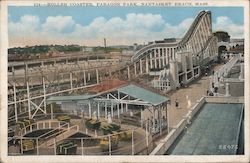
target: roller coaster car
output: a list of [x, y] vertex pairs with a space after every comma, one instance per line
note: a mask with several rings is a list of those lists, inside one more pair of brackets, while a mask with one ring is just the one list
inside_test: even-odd
[[106, 125], [103, 125], [101, 128], [104, 134], [104, 135], [111, 134], [120, 130], [120, 126], [119, 126], [115, 124], [110, 124]]
[[[100, 146], [103, 152], [104, 151], [108, 151], [109, 149], [109, 139], [108, 138], [104, 138], [100, 140]], [[118, 135], [114, 135], [110, 137], [111, 139], [111, 149], [114, 150], [112, 149], [117, 149], [118, 145]]]
[[119, 140], [126, 141], [133, 139], [132, 138], [132, 131], [123, 131], [125, 132], [121, 132], [117, 135], [119, 136]]
[[13, 137], [14, 136], [15, 132], [12, 128], [8, 128], [8, 137]]
[[25, 127], [34, 123], [34, 120], [31, 120], [25, 119], [21, 121], [18, 121], [16, 124], [21, 128], [25, 128]]
[[58, 116], [57, 119], [58, 121], [62, 121], [67, 122], [69, 123], [71, 118], [70, 116], [64, 115], [60, 115], [62, 116]]
[[34, 123], [34, 120], [32, 119], [24, 119], [23, 122], [24, 122], [28, 125], [30, 125]]
[[65, 142], [57, 146], [57, 154], [62, 155], [75, 155], [77, 150], [77, 146], [74, 142], [70, 141], [71, 142]]
[[[24, 152], [27, 151], [34, 150], [35, 148], [34, 141], [29, 139], [25, 139], [27, 140], [22, 140], [22, 147]], [[20, 140], [19, 143], [20, 145]]]

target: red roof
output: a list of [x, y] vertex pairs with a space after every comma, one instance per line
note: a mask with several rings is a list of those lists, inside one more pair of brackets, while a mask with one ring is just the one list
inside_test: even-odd
[[89, 92], [94, 93], [106, 92], [106, 91], [121, 87], [122, 86], [127, 85], [128, 83], [128, 82], [117, 79], [107, 79], [109, 80], [104, 80], [104, 81], [100, 83], [101, 84], [90, 88], [89, 91]]

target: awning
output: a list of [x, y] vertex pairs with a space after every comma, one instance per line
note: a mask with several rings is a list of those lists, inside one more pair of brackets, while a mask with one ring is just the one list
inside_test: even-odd
[[52, 96], [47, 99], [47, 104], [49, 104], [55, 102], [66, 102], [77, 101], [81, 101], [90, 99], [97, 96], [96, 94], [90, 94], [92, 95], [86, 94], [84, 95], [80, 95], [64, 96]]
[[153, 92], [137, 86], [132, 84], [125, 86], [117, 89], [117, 91], [128, 95], [141, 100], [145, 102], [147, 102], [155, 106], [159, 105], [169, 100], [170, 99], [166, 97]]

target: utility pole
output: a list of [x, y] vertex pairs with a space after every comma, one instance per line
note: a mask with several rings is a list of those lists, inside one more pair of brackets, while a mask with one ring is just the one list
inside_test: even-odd
[[106, 44], [106, 38], [104, 38], [104, 43], [105, 53], [107, 53]]

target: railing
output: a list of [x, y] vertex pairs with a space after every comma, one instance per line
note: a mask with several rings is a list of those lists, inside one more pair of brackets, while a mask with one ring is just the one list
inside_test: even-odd
[[169, 85], [170, 81], [167, 79], [163, 80], [165, 79], [159, 79], [161, 78], [157, 79], [156, 79], [152, 81], [152, 86], [157, 89], [162, 90], [166, 93], [167, 92], [171, 90], [171, 86]]
[[[89, 84], [91, 85], [82, 86], [70, 89], [66, 89], [50, 93], [46, 94], [45, 96], [48, 96], [46, 97], [51, 96], [57, 94], [71, 91], [80, 89], [92, 87], [97, 85], [99, 84]], [[32, 97], [28, 100], [32, 100], [40, 98], [44, 98], [44, 96], [45, 95], [37, 95], [39, 96]], [[26, 99], [19, 100], [15, 103], [18, 103], [28, 101], [27, 97]], [[15, 102], [12, 102], [8, 103], [8, 105], [13, 105], [14, 103]]]
[[[54, 127], [54, 126], [58, 127], [63, 126], [68, 123], [62, 121], [58, 121], [48, 120], [50, 121], [46, 121], [34, 123], [30, 125], [26, 126], [25, 127], [21, 129], [21, 134], [22, 136], [35, 130], [44, 129], [50, 129]], [[61, 125], [62, 124], [64, 125]]]
[[[77, 155], [111, 155], [115, 154], [124, 155], [147, 154], [153, 150], [152, 136], [143, 129], [142, 128], [126, 129], [120, 132], [114, 133], [115, 134], [104, 135], [96, 137], [88, 137], [70, 138], [66, 138], [70, 132], [79, 130], [77, 126], [72, 126], [68, 132], [69, 133], [64, 133], [64, 135], [54, 139], [51, 139], [50, 146], [41, 146], [41, 141], [44, 142], [43, 138], [40, 139], [36, 138], [29, 138], [25, 137], [17, 138], [21, 141], [26, 140], [33, 140], [34, 144], [33, 150], [29, 151], [29, 155], [58, 155], [58, 147], [60, 139], [62, 139], [66, 142], [74, 142], [77, 146], [75, 153]], [[114, 136], [115, 137], [125, 132], [132, 134], [127, 138], [129, 139], [124, 139], [118, 138], [117, 141], [117, 146], [113, 146], [116, 142], [113, 141]], [[25, 151], [21, 149], [19, 154], [14, 151], [9, 151], [8, 155], [26, 155]], [[105, 150], [101, 144], [101, 140], [105, 140], [108, 144], [105, 144]]]
[[[232, 69], [239, 59], [239, 57], [234, 57], [232, 58], [224, 65], [216, 72], [215, 73], [212, 78], [211, 82], [215, 83], [214, 84], [214, 87], [218, 87], [220, 86], [220, 82], [223, 82], [224, 81], [224, 77], [227, 77], [231, 69]], [[212, 87], [212, 83], [211, 86], [211, 90], [213, 89]]]
[[[95, 70], [93, 69], [98, 69], [106, 67], [115, 66], [120, 65], [118, 61], [117, 60], [119, 59], [114, 59], [116, 60], [106, 61], [105, 62], [107, 63], [102, 63], [103, 61], [97, 65], [87, 67], [87, 68], [84, 66], [80, 66], [81, 69], [84, 69], [86, 71]], [[83, 70], [79, 70], [79, 67], [73, 67], [71, 66], [73, 65], [69, 64], [65, 66], [70, 66], [68, 67], [73, 69], [74, 70], [70, 70], [75, 73], [80, 72]], [[56, 69], [52, 67], [53, 68], [48, 68], [46, 67], [47, 72], [43, 72], [43, 75], [48, 75], [52, 72], [47, 71], [49, 70], [52, 71], [50, 70], [54, 70]], [[37, 73], [32, 73], [34, 74], [28, 74], [25, 76], [30, 77], [37, 77]], [[24, 78], [24, 74], [19, 75], [15, 74], [14, 77], [17, 78], [17, 77]], [[67, 72], [61, 72], [60, 75], [62, 75], [69, 74]], [[110, 66], [110, 62], [113, 63], [113, 62], [117, 62], [118, 63], [112, 64]], [[14, 74], [10, 74], [9, 77], [11, 79], [13, 75]], [[57, 66], [56, 68], [61, 67], [61, 69], [63, 69], [62, 66]], [[94, 61], [89, 61], [92, 62]], [[99, 60], [98, 62], [100, 62]], [[37, 71], [39, 71], [38, 69]]]
[[226, 63], [223, 67], [219, 69], [218, 73], [218, 77], [227, 77], [228, 74], [233, 67], [239, 59], [239, 57], [234, 57], [230, 59], [229, 62]]
[[[62, 130], [45, 138], [46, 139], [44, 144], [43, 142], [40, 146], [41, 147], [48, 147], [54, 145], [54, 144], [63, 140], [73, 135], [79, 131], [79, 126], [75, 125], [71, 127], [70, 127], [65, 130]], [[56, 135], [58, 136], [55, 136]], [[48, 139], [50, 140], [47, 140]]]
[[206, 98], [206, 102], [211, 103], [244, 103], [244, 97], [233, 97], [217, 96], [218, 97], [211, 96], [207, 96]]
[[[56, 128], [40, 136], [38, 138], [41, 138], [47, 135], [49, 135], [49, 136], [45, 137], [45, 139], [47, 139], [55, 135], [53, 135], [57, 133], [51, 134], [51, 133], [55, 132], [56, 130], [59, 130], [60, 133], [60, 129], [62, 129], [64, 126], [67, 126], [67, 130], [69, 128], [69, 123], [66, 123], [60, 126], [60, 125]], [[51, 135], [49, 135], [50, 133]], [[57, 132], [58, 133], [58, 132]]]
[[[14, 62], [8, 62], [11, 64], [7, 66], [9, 67], [13, 67], [12, 66], [16, 67], [16, 66], [20, 67], [21, 66], [25, 66], [26, 63], [28, 65], [32, 64], [30, 65], [37, 64], [41, 64], [43, 62], [44, 64], [49, 63], [54, 64], [54, 62], [59, 63], [66, 62], [67, 59], [68, 61], [69, 62], [77, 61], [77, 59], [87, 59], [89, 57], [92, 57], [93, 55], [90, 55], [86, 56], [75, 56], [65, 57], [51, 58], [35, 60], [28, 61]], [[107, 58], [108, 59], [102, 58], [95, 58], [95, 60], [101, 60], [99, 61], [106, 60], [118, 60], [115, 58], [109, 58], [111, 59]], [[94, 55], [95, 56], [93, 57], [97, 57], [100, 55]], [[85, 60], [78, 60], [81, 61], [87, 61]], [[92, 61], [91, 58], [90, 59], [89, 61]], [[104, 55], [101, 56], [105, 57]], [[73, 58], [73, 61], [72, 60]]]
[[132, 61], [138, 60], [139, 59], [141, 54], [142, 54], [150, 49], [154, 48], [155, 47], [170, 47], [177, 46], [178, 44], [178, 42], [174, 42], [176, 43], [156, 43], [148, 45], [144, 47], [135, 53], [133, 57], [132, 56]]

